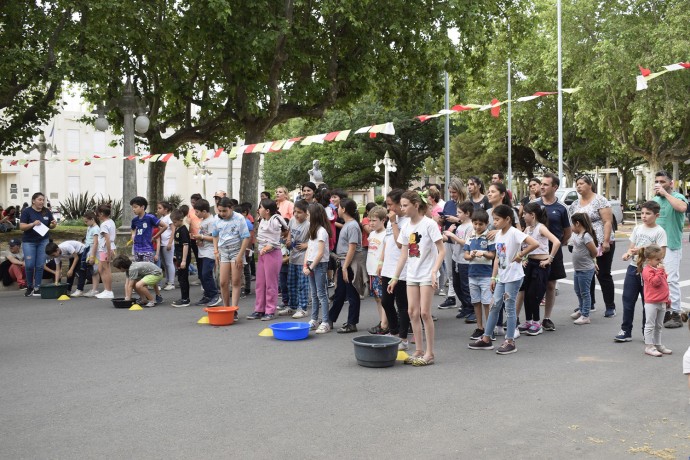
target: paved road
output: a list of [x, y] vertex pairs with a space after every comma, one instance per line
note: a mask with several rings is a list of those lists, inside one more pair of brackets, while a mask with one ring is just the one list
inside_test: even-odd
[[[630, 458], [635, 451], [670, 458], [687, 458], [690, 454], [690, 408], [687, 380], [681, 373], [682, 356], [690, 341], [688, 329], [663, 330], [663, 341], [675, 354], [658, 359], [645, 356], [637, 322], [632, 343], [617, 344], [612, 341], [622, 318], [605, 319], [600, 308], [589, 326], [573, 326], [568, 315], [577, 301], [570, 285], [561, 282], [554, 319], [557, 331], [518, 339], [518, 354], [503, 356], [465, 348], [473, 326], [455, 319], [455, 310], [437, 310], [437, 363], [425, 369], [401, 365], [386, 369], [366, 369], [355, 364], [351, 335], [328, 334], [300, 342], [283, 342], [257, 336], [267, 323], [244, 321], [232, 326], [219, 328], [195, 324], [202, 315], [200, 308], [172, 309], [168, 305], [136, 312], [111, 308], [109, 301], [79, 299], [63, 302], [24, 298], [19, 292], [1, 294], [0, 303], [0, 458], [375, 458]], [[375, 305], [368, 299], [363, 305], [361, 330], [375, 323]], [[682, 273], [684, 299], [688, 301], [690, 272], [685, 261]], [[246, 315], [254, 305], [251, 297], [241, 302], [241, 312]], [[614, 264], [615, 279], [622, 280], [623, 261]]]

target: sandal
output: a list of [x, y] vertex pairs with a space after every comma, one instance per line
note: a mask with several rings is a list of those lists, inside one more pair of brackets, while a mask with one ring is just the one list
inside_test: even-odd
[[403, 362], [405, 364], [414, 364], [414, 362], [418, 359], [423, 358], [423, 352], [422, 354], [418, 354], [418, 352], [415, 352], [415, 353], [407, 357]]
[[423, 356], [414, 360], [412, 364], [416, 367], [426, 366], [434, 364], [434, 358], [433, 356], [427, 359], [426, 360]]

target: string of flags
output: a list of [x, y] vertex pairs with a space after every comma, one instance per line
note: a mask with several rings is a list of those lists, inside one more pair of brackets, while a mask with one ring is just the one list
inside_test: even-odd
[[639, 66], [640, 71], [641, 75], [638, 75], [636, 79], [636, 90], [639, 91], [644, 90], [648, 88], [648, 84], [647, 82], [664, 74], [669, 72], [687, 69], [690, 69], [690, 62], [679, 62], [679, 63], [668, 65], [663, 66], [664, 70], [652, 73], [650, 69]]

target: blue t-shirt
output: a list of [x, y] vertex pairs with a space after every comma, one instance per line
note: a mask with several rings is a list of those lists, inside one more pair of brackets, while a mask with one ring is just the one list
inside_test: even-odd
[[[493, 259], [487, 259], [483, 257], [481, 258], [475, 258], [469, 262], [468, 271], [468, 276], [482, 278], [491, 277], [494, 263]], [[464, 251], [471, 251], [476, 250], [494, 252], [496, 251], [495, 245], [493, 241], [489, 241], [486, 236], [487, 231], [480, 235], [475, 235], [475, 231], [470, 231], [471, 234], [464, 247]]]
[[241, 214], [234, 211], [230, 219], [219, 219], [215, 221], [212, 233], [212, 237], [218, 237], [218, 248], [222, 247], [232, 252], [237, 251], [241, 248], [242, 240], [250, 237], [249, 231], [247, 227], [246, 218]]
[[[49, 226], [54, 219], [53, 215], [45, 206], [42, 211], [36, 211], [33, 207], [29, 206], [21, 212], [20, 223], [30, 224], [37, 220], [41, 221], [44, 225]], [[22, 241], [24, 243], [38, 243], [49, 238], [49, 232], [42, 236], [32, 228], [26, 231], [24, 231]]]
[[563, 204], [558, 201], [548, 205], [544, 204], [541, 198], [535, 201], [538, 204], [545, 207], [548, 219], [548, 224], [547, 226], [549, 230], [557, 239], [562, 240], [564, 233], [564, 229], [571, 227], [567, 209]]
[[[453, 216], [453, 217], [457, 216], [457, 202], [453, 200], [449, 200], [445, 202], [443, 210], [443, 214], [446, 216]], [[443, 229], [447, 231], [449, 227], [454, 224], [444, 219], [443, 224]], [[452, 241], [449, 242], [453, 243]]]
[[151, 253], [155, 252], [152, 241], [153, 232], [154, 228], [158, 226], [160, 221], [157, 217], [152, 214], [147, 213], [142, 217], [134, 216], [131, 223], [131, 229], [136, 230], [133, 243], [133, 247], [134, 253]]

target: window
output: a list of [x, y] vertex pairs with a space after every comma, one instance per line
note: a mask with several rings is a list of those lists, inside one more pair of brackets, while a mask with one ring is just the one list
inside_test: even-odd
[[177, 185], [176, 178], [172, 177], [170, 178], [166, 178], [164, 182], [164, 196], [166, 197], [172, 194], [177, 193]]
[[67, 194], [70, 195], [79, 195], [80, 193], [80, 177], [78, 176], [68, 176], [67, 187]]
[[107, 195], [106, 190], [106, 176], [95, 176], [94, 179], [94, 188], [93, 192], [98, 195], [99, 193], [102, 197]]
[[40, 180], [39, 175], [33, 175], [32, 178], [32, 186], [31, 190], [33, 190], [33, 193], [40, 191], [40, 192], [45, 193], [45, 191], [40, 190]]
[[93, 135], [93, 149], [94, 153], [105, 153], [106, 145], [106, 141], [105, 132], [97, 131]]
[[73, 129], [67, 129], [67, 153], [72, 154], [80, 154], [80, 131]]

